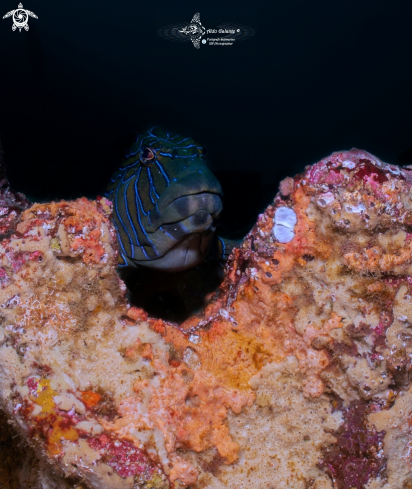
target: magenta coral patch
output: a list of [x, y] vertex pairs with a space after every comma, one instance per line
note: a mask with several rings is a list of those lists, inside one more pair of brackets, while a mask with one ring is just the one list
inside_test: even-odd
[[344, 422], [336, 434], [337, 445], [333, 446], [325, 453], [321, 466], [332, 478], [337, 489], [363, 489], [370, 479], [379, 476], [383, 476], [386, 468], [386, 460], [383, 454], [383, 440], [385, 432], [378, 433], [374, 427], [368, 426], [366, 421], [367, 411], [367, 403], [353, 402], [348, 409], [343, 410]]
[[87, 440], [92, 449], [102, 452], [102, 457], [105, 463], [114, 469], [120, 476], [124, 478], [137, 475], [149, 480], [154, 473], [154, 469], [146, 455], [129, 441], [116, 438], [108, 434], [101, 435], [92, 437]]

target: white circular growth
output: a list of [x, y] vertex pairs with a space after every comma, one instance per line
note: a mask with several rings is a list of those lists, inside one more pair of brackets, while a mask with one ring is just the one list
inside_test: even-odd
[[286, 207], [281, 207], [276, 210], [275, 215], [274, 222], [275, 224], [273, 230], [274, 237], [280, 242], [285, 243], [291, 242], [295, 235], [294, 228], [297, 222], [296, 214], [292, 208]]

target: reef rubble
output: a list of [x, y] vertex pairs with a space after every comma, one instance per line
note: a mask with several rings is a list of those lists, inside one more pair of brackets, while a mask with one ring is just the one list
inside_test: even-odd
[[116, 272], [117, 254], [115, 235], [111, 222], [111, 202], [104, 198], [31, 205], [20, 195], [9, 205], [0, 246], [0, 405], [12, 429], [31, 447], [30, 464], [41, 467], [37, 480], [20, 482], [20, 487], [74, 488], [231, 489], [349, 489], [394, 489], [412, 487], [412, 390], [411, 386], [412, 354], [412, 169], [387, 164], [367, 152], [355, 149], [336, 153], [305, 169], [305, 173], [282, 181], [277, 195], [227, 262], [223, 282], [202, 311], [179, 324], [149, 317], [144, 310], [128, 304], [125, 285]]

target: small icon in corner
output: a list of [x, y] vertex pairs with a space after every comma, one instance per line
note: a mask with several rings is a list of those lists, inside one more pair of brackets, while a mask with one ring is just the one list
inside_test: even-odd
[[13, 24], [12, 29], [14, 31], [18, 28], [20, 32], [23, 27], [27, 31], [29, 30], [28, 21], [28, 16], [38, 19], [37, 15], [30, 11], [23, 8], [23, 4], [19, 3], [18, 8], [7, 13], [3, 16], [3, 20], [4, 19], [12, 16], [13, 20]]

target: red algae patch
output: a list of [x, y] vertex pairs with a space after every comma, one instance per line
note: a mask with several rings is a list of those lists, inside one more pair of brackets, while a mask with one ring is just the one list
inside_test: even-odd
[[333, 446], [325, 453], [320, 465], [328, 472], [339, 487], [347, 487], [361, 489], [372, 479], [383, 476], [386, 468], [386, 463], [381, 463], [384, 432], [378, 433], [373, 426], [368, 427], [366, 414], [367, 406], [363, 403], [357, 403], [355, 402], [343, 411], [344, 418], [344, 422], [337, 432], [337, 444]]
[[148, 458], [140, 450], [136, 448], [134, 444], [125, 440], [119, 440], [109, 435], [103, 434], [99, 436], [90, 437], [87, 441], [91, 448], [104, 454], [103, 457], [104, 462], [111, 467], [123, 478], [136, 476], [143, 479], [148, 480], [152, 478], [154, 470]]

